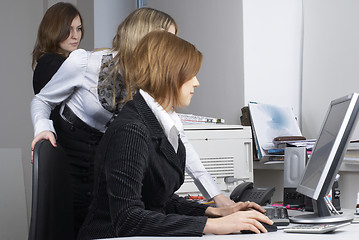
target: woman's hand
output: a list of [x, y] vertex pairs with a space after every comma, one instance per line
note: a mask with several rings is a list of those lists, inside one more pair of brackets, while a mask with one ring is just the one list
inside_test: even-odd
[[47, 130], [40, 132], [33, 140], [31, 146], [32, 155], [31, 158], [31, 162], [33, 162], [33, 152], [35, 145], [38, 141], [42, 139], [46, 139], [49, 140], [54, 147], [57, 147], [56, 142], [55, 136], [54, 133], [48, 130]]
[[214, 197], [213, 198], [214, 201], [216, 206], [219, 207], [225, 207], [230, 206], [234, 204], [235, 204], [235, 202], [224, 195], [223, 194], [219, 194]]
[[248, 202], [238, 202], [232, 205], [225, 207], [218, 208], [208, 207], [206, 210], [205, 215], [209, 217], [219, 217], [226, 216], [239, 211], [243, 211], [253, 209], [259, 211], [257, 212], [264, 213], [265, 211], [265, 209], [256, 203], [247, 201]]
[[203, 232], [205, 233], [218, 234], [228, 234], [239, 231], [249, 230], [255, 233], [259, 233], [261, 232], [266, 233], [267, 231], [263, 225], [259, 222], [263, 222], [272, 225], [273, 223], [269, 218], [260, 212], [256, 210], [249, 210], [245, 211], [238, 211], [229, 215], [223, 217], [217, 218], [208, 218], [208, 219]]

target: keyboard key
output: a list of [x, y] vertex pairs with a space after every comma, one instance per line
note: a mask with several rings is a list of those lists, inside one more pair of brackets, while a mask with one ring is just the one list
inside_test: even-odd
[[337, 229], [338, 228], [350, 225], [350, 222], [345, 222], [347, 223], [337, 224], [300, 224], [292, 227], [286, 228], [285, 227], [284, 232], [293, 233], [324, 233], [333, 231]]
[[264, 207], [266, 211], [265, 215], [273, 221], [276, 226], [286, 226], [290, 223], [287, 209], [284, 207], [278, 207], [266, 206]]

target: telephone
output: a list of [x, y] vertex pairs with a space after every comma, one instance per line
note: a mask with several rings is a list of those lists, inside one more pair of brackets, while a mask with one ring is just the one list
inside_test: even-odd
[[266, 203], [270, 203], [272, 197], [275, 190], [275, 188], [274, 187], [268, 188], [261, 188], [253, 187], [253, 183], [251, 182], [246, 182], [239, 184], [232, 192], [229, 199], [231, 199], [235, 202], [244, 201], [250, 201], [255, 202], [260, 205], [265, 205]]

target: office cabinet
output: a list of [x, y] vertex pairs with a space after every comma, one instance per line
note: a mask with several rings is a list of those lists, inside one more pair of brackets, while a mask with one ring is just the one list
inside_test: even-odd
[[[200, 157], [200, 159], [206, 169], [211, 175], [221, 190], [228, 193], [232, 184], [227, 184], [223, 181], [225, 177], [233, 177], [242, 180], [249, 181], [253, 181], [253, 162], [252, 139], [251, 128], [246, 126], [236, 125], [210, 124], [191, 124], [184, 127], [186, 135]], [[179, 194], [200, 194], [191, 177], [186, 174], [184, 183], [177, 192]]]

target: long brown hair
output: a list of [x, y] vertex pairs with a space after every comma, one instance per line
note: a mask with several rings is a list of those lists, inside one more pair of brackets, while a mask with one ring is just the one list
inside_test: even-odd
[[68, 38], [70, 34], [70, 30], [72, 22], [75, 17], [79, 16], [81, 21], [82, 27], [82, 33], [81, 40], [82, 40], [84, 33], [82, 16], [76, 7], [70, 3], [60, 2], [55, 4], [48, 9], [44, 15], [39, 27], [37, 35], [37, 39], [32, 53], [32, 67], [34, 68], [38, 59], [42, 57], [46, 53], [50, 52], [58, 54], [66, 58], [66, 53], [60, 48], [59, 44]]
[[194, 77], [198, 72], [201, 66], [203, 56], [201, 52], [197, 50], [195, 46], [171, 33], [164, 31], [155, 31], [146, 35], [138, 44], [133, 53], [128, 69], [128, 77], [136, 90], [141, 89], [147, 92], [164, 108], [171, 107], [175, 108], [179, 106], [179, 90], [183, 84]]
[[[128, 94], [126, 101], [132, 98], [132, 88], [127, 76], [127, 65], [138, 42], [147, 34], [155, 30], [163, 30], [167, 31], [172, 25], [175, 27], [175, 32], [177, 35], [178, 26], [174, 19], [168, 14], [152, 8], [139, 8], [134, 11], [118, 26], [116, 34], [113, 39], [113, 46], [112, 51], [118, 52], [112, 61], [113, 67], [107, 80], [115, 82], [119, 73], [121, 74], [124, 86], [126, 87]], [[113, 96], [116, 96], [114, 88], [114, 92]], [[113, 86], [115, 86], [114, 82]]]

